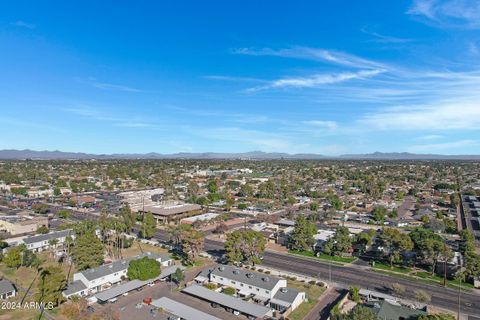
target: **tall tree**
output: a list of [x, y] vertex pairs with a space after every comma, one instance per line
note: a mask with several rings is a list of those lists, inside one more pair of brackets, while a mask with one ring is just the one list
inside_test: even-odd
[[408, 234], [401, 233], [398, 229], [390, 228], [384, 228], [381, 233], [380, 238], [382, 244], [384, 248], [384, 253], [390, 263], [391, 267], [393, 267], [393, 262], [401, 260], [401, 254], [405, 252], [413, 249], [413, 243]]
[[161, 271], [160, 267], [160, 263], [154, 259], [149, 258], [144, 256], [143, 258], [131, 261], [128, 268], [127, 275], [130, 280], [138, 279], [143, 281], [155, 278], [159, 276]]
[[227, 239], [225, 243], [225, 249], [227, 252], [227, 257], [231, 263], [241, 262], [257, 264], [261, 262], [261, 254], [264, 252], [266, 244], [266, 240], [262, 233], [252, 230], [237, 230], [227, 235]]
[[103, 261], [104, 252], [104, 248], [99, 238], [93, 232], [89, 232], [78, 236], [75, 240], [75, 244], [72, 251], [72, 256], [78, 269], [83, 270], [96, 267], [100, 265]]
[[338, 226], [336, 230], [334, 236], [328, 240], [324, 247], [324, 252], [328, 254], [337, 255], [341, 255], [352, 251], [352, 245], [353, 239], [350, 237], [350, 233], [347, 227]]
[[170, 240], [176, 249], [176, 250], [180, 252], [187, 263], [193, 263], [203, 248], [204, 242], [204, 238], [205, 234], [203, 232], [193, 229], [191, 225], [181, 224], [174, 226], [168, 226], [167, 231], [169, 235]]
[[39, 280], [37, 298], [39, 302], [48, 303], [50, 302], [57, 306], [63, 299], [62, 291], [67, 288], [67, 281], [62, 269], [58, 266], [48, 266], [41, 271]]
[[120, 215], [124, 224], [125, 224], [126, 230], [128, 232], [130, 232], [134, 226], [136, 222], [137, 218], [137, 214], [131, 210], [131, 209], [127, 202], [120, 210]]
[[153, 215], [152, 213], [148, 212], [149, 213], [145, 213], [143, 218], [141, 227], [140, 232], [141, 237], [146, 238], [151, 238], [155, 235], [156, 229], [156, 220]]
[[299, 215], [295, 221], [295, 224], [293, 232], [290, 238], [290, 244], [293, 249], [300, 250], [312, 250], [316, 240], [312, 237], [317, 233], [317, 229], [315, 224], [307, 219], [303, 215]]

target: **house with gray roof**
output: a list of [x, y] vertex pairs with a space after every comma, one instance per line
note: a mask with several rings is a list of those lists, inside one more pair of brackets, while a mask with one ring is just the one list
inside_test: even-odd
[[52, 246], [50, 244], [53, 239], [57, 240], [56, 246], [61, 245], [65, 242], [66, 239], [69, 235], [73, 240], [75, 237], [73, 230], [69, 229], [55, 232], [52, 232], [35, 236], [27, 237], [22, 240], [28, 249], [34, 252], [38, 252], [46, 250]]
[[287, 287], [287, 280], [273, 276], [245, 269], [227, 265], [218, 265], [213, 268], [203, 270], [194, 280], [199, 283], [211, 282], [221, 286], [236, 288], [238, 296], [251, 297], [256, 301], [269, 306], [274, 309], [283, 313], [288, 310], [293, 310], [306, 300], [306, 294]]
[[159, 254], [150, 252], [146, 252], [142, 254], [131, 258], [123, 259], [107, 264], [98, 267], [85, 270], [75, 273], [73, 277], [73, 281], [64, 293], [64, 296], [69, 297], [75, 295], [86, 295], [102, 291], [110, 287], [114, 284], [118, 283], [127, 278], [127, 273], [130, 261], [137, 260], [146, 257], [157, 260], [164, 267], [171, 266], [173, 262], [169, 254], [161, 253]]
[[362, 305], [369, 309], [377, 316], [379, 320], [416, 320], [420, 316], [427, 315], [427, 312], [421, 310], [409, 308], [401, 305], [393, 304], [387, 301], [372, 301]]
[[270, 308], [274, 309], [282, 313], [289, 309], [294, 310], [302, 303], [306, 300], [306, 296], [305, 292], [301, 292], [295, 289], [286, 287], [284, 288], [280, 288], [274, 296], [269, 302]]
[[0, 298], [1, 300], [5, 300], [11, 297], [15, 297], [17, 292], [15, 287], [9, 280], [5, 279], [1, 279], [0, 282]]
[[287, 281], [276, 277], [228, 265], [218, 265], [213, 268], [205, 270], [199, 275], [201, 277], [196, 280], [208, 279], [208, 281], [216, 283], [220, 285], [231, 287], [237, 289], [239, 294], [243, 296], [259, 296], [270, 300], [280, 288], [287, 286]]

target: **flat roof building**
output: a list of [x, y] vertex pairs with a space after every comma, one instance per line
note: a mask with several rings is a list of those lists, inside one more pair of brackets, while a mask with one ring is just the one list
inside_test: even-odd
[[144, 207], [143, 212], [151, 212], [154, 216], [158, 223], [164, 223], [177, 222], [182, 219], [196, 214], [200, 214], [202, 209], [200, 205], [196, 204], [191, 204], [177, 203], [175, 204], [165, 204], [146, 206]]
[[36, 232], [38, 228], [43, 226], [48, 227], [48, 217], [39, 217], [25, 216], [9, 215], [4, 216], [0, 216], [0, 230], [7, 232], [14, 236], [16, 235]]

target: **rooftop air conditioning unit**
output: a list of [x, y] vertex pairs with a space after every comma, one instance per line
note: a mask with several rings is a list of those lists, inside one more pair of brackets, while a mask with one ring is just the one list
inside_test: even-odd
[[279, 290], [283, 293], [285, 293], [289, 290], [285, 287], [283, 288], [282, 288]]

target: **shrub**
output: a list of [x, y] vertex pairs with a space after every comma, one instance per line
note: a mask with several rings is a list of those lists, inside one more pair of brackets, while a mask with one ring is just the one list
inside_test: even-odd
[[263, 272], [265, 270], [261, 269], [256, 270], [259, 272]]
[[316, 283], [316, 281], [314, 280], [312, 280], [308, 282], [310, 285], [315, 285]]
[[217, 289], [217, 285], [214, 283], [206, 283], [204, 286], [209, 289], [212, 290], [213, 290]]
[[265, 271], [266, 274], [270, 274], [271, 272], [268, 270]]
[[237, 292], [236, 291], [235, 289], [230, 287], [227, 287], [223, 289], [223, 293], [229, 295], [233, 295]]

